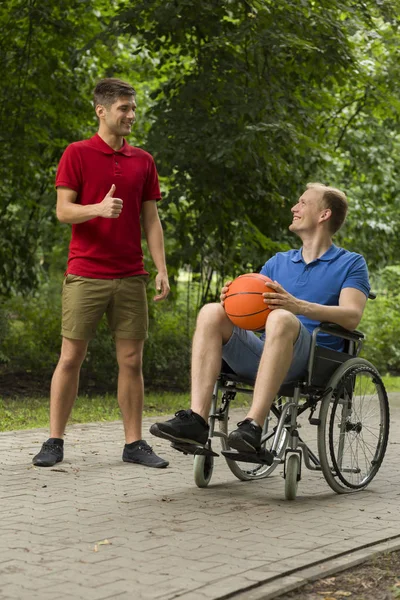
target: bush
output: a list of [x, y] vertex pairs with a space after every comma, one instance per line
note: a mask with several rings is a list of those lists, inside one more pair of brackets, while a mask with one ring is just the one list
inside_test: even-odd
[[[8, 301], [0, 315], [0, 361], [7, 364], [2, 367], [3, 371], [18, 373], [31, 372], [35, 377], [49, 380], [58, 361], [61, 343], [60, 329], [61, 313], [60, 280], [43, 286], [39, 293], [29, 298], [18, 296]], [[186, 390], [188, 386], [190, 366], [190, 344], [191, 332], [188, 328], [184, 305], [168, 300], [156, 306], [150, 298], [150, 329], [149, 338], [145, 345], [143, 368], [146, 386], [158, 389], [173, 389]], [[96, 336], [90, 343], [87, 355], [82, 367], [81, 378], [81, 391], [115, 391], [118, 373], [115, 355], [115, 346], [105, 318], [99, 324]]]
[[150, 331], [149, 338], [145, 345], [143, 369], [145, 381], [149, 387], [168, 390], [175, 389], [184, 391], [189, 388], [190, 372], [191, 342], [192, 330], [185, 317], [184, 307], [176, 303], [170, 303], [166, 300], [163, 304], [158, 305], [150, 324]]
[[359, 328], [366, 334], [366, 340], [363, 347], [362, 355], [376, 366], [381, 373], [387, 373], [396, 374], [400, 373], [400, 346], [398, 341], [400, 337], [400, 314], [399, 310], [400, 298], [400, 266], [395, 265], [387, 267], [381, 271], [374, 283], [378, 291], [376, 299], [368, 302]]
[[4, 353], [4, 345], [5, 345], [4, 341], [6, 338], [9, 330], [8, 323], [7, 313], [4, 309], [4, 307], [0, 305], [0, 364], [9, 362], [8, 356]]
[[366, 334], [366, 338], [361, 355], [374, 364], [381, 373], [387, 373], [396, 374], [400, 373], [400, 346], [398, 341], [400, 338], [400, 317], [399, 308], [400, 296], [389, 296], [383, 295], [378, 297], [372, 302], [368, 302], [362, 321], [359, 328]]
[[15, 371], [33, 371], [44, 372], [51, 371], [57, 363], [60, 346], [60, 304], [58, 300], [49, 289], [45, 289], [38, 297], [26, 298], [19, 296], [15, 297], [4, 306], [8, 319], [8, 330], [3, 342], [3, 351], [8, 359], [8, 368]]
[[[13, 374], [23, 373], [29, 390], [29, 376], [39, 383], [38, 388], [44, 394], [43, 382], [48, 384], [58, 360], [61, 342], [60, 329], [61, 301], [60, 292], [61, 281], [56, 278], [41, 287], [40, 293], [28, 298], [17, 296], [0, 306], [0, 368], [3, 373]], [[191, 345], [198, 293], [197, 286], [180, 283], [176, 295], [176, 300], [170, 299], [156, 305], [152, 300], [153, 291], [149, 290], [150, 332], [145, 346], [143, 367], [146, 389], [185, 391], [189, 390]], [[373, 363], [381, 373], [400, 374], [400, 308], [400, 267], [387, 267], [374, 282], [374, 289], [378, 290], [377, 300], [368, 301], [360, 328], [366, 335], [362, 355]], [[115, 392], [118, 374], [114, 344], [105, 318], [100, 324], [96, 336], [89, 345], [88, 353], [82, 368], [80, 389], [84, 393]]]

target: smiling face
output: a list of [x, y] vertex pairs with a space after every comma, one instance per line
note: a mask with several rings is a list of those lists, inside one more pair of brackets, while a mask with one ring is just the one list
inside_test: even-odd
[[96, 113], [100, 121], [100, 125], [104, 133], [120, 137], [130, 135], [136, 116], [136, 108], [137, 108], [135, 96], [132, 95], [128, 96], [121, 96], [112, 104], [110, 106], [98, 104], [96, 107]]
[[304, 233], [312, 233], [320, 228], [325, 223], [328, 221], [331, 214], [331, 210], [325, 207], [322, 200], [323, 194], [323, 190], [316, 188], [310, 188], [305, 191], [291, 210], [293, 217], [292, 222], [289, 227], [289, 230], [297, 234]]

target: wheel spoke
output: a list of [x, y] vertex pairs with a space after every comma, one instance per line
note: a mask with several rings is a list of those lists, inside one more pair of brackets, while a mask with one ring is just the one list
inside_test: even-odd
[[329, 447], [334, 476], [338, 483], [353, 489], [365, 487], [376, 473], [382, 461], [387, 442], [388, 416], [387, 396], [382, 383], [374, 369], [368, 366], [360, 365], [345, 373], [338, 383], [334, 400], [328, 407], [327, 417], [330, 426], [326, 430], [328, 437], [324, 443]]
[[[278, 465], [279, 461], [275, 462], [271, 465], [261, 464], [250, 462], [238, 461], [227, 458], [227, 465], [235, 476], [241, 480], [256, 480], [268, 477], [275, 469]], [[277, 399], [275, 407], [271, 410], [263, 427], [263, 440], [261, 447], [265, 449], [270, 450], [275, 439], [275, 430], [278, 423], [281, 408], [287, 401], [286, 397], [282, 397]], [[221, 439], [222, 449], [227, 451], [231, 450], [227, 442], [228, 430], [228, 423], [231, 424], [228, 417], [229, 407], [224, 411], [224, 419], [219, 422], [220, 429], [225, 435]], [[277, 457], [282, 458], [287, 444], [288, 436], [287, 428], [283, 428], [276, 449]], [[236, 424], [234, 420], [233, 426]]]

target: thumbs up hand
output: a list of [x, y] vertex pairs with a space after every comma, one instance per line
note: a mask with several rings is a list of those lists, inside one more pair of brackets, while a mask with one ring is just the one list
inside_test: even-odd
[[118, 198], [114, 198], [113, 195], [115, 192], [116, 187], [113, 183], [111, 188], [102, 201], [99, 205], [99, 216], [106, 218], [118, 218], [122, 212], [123, 204], [122, 199]]

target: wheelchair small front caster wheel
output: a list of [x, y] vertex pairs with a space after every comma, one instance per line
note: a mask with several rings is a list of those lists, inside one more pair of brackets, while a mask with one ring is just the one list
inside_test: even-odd
[[293, 454], [288, 457], [286, 464], [285, 475], [285, 498], [288, 500], [294, 500], [296, 499], [298, 483], [300, 471], [300, 458], [298, 454]]
[[214, 457], [209, 455], [196, 455], [194, 458], [194, 462], [193, 469], [195, 484], [200, 488], [207, 487], [211, 479], [213, 471], [214, 463]]

